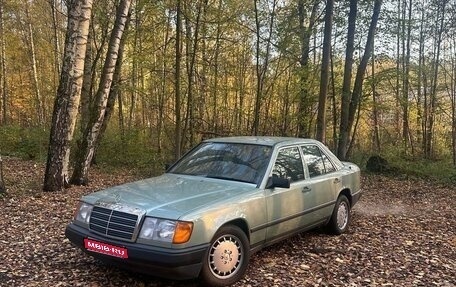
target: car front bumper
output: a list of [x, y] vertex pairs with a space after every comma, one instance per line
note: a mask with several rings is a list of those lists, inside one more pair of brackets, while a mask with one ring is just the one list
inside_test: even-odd
[[[115, 265], [132, 271], [165, 278], [183, 280], [198, 277], [200, 271], [202, 266], [203, 259], [209, 245], [210, 244], [181, 249], [173, 249], [150, 246], [145, 244], [131, 243], [109, 239], [103, 237], [95, 234], [86, 229], [71, 223], [65, 229], [65, 236], [75, 245], [90, 255], [107, 263]], [[123, 259], [86, 250], [84, 243], [84, 238], [89, 238], [95, 240], [125, 248], [128, 250], [128, 259]]]

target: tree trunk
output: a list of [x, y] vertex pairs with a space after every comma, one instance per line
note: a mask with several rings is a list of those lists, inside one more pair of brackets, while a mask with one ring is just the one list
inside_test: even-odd
[[432, 158], [433, 148], [434, 126], [435, 117], [435, 113], [437, 106], [437, 92], [438, 78], [438, 74], [440, 63], [440, 56], [442, 37], [443, 32], [444, 28], [445, 10], [446, 4], [448, 0], [444, 0], [442, 5], [439, 5], [437, 16], [439, 23], [437, 30], [437, 35], [434, 48], [436, 50], [434, 58], [433, 67], [433, 83], [431, 88], [430, 101], [430, 108], [428, 116], [428, 125], [426, 135], [425, 158]]
[[239, 88], [238, 97], [238, 108], [237, 119], [236, 130], [242, 133], [245, 129], [246, 131], [249, 124], [247, 120], [246, 127], [247, 128], [243, 128], [244, 120], [245, 98], [246, 84], [248, 76], [247, 77], [248, 71], [247, 62], [246, 58], [249, 58], [249, 54], [245, 48], [241, 48], [239, 52], [239, 56], [237, 57], [238, 61], [238, 73], [237, 71], [238, 77]]
[[93, 99], [94, 85], [96, 84], [96, 80], [98, 71], [97, 67], [100, 60], [107, 44], [108, 34], [107, 27], [103, 30], [100, 36], [100, 42], [97, 46], [96, 39], [99, 37], [94, 37], [96, 31], [94, 25], [90, 25], [89, 29], [88, 40], [85, 59], [83, 81], [81, 94], [80, 113], [80, 122], [81, 134], [83, 134], [87, 126], [90, 116], [91, 109], [93, 108]]
[[261, 88], [262, 78], [260, 66], [260, 24], [258, 6], [258, 0], [254, 0], [255, 21], [256, 27], [256, 66], [256, 93], [254, 111], [254, 118], [252, 128], [252, 134], [257, 136], [258, 132], [259, 124], [260, 118], [259, 120], [260, 112], [262, 95], [261, 94], [262, 90]]
[[419, 48], [418, 59], [417, 82], [417, 116], [416, 120], [418, 140], [421, 142], [422, 149], [423, 151], [424, 144], [423, 146], [424, 140], [424, 124], [423, 126], [424, 121], [423, 112], [422, 99], [423, 95], [422, 90], [422, 86], [424, 55], [424, 22], [425, 14], [424, 9], [422, 6], [421, 17], [419, 37]]
[[363, 56], [357, 69], [352, 95], [350, 103], [348, 119], [348, 125], [349, 137], [350, 135], [350, 131], [353, 125], [356, 113], [359, 103], [361, 97], [364, 78], [364, 75], [370, 58], [373, 50], [374, 37], [379, 16], [382, 2], [382, 0], [375, 0], [374, 5], [373, 14], [369, 28], [368, 34], [365, 47]]
[[99, 143], [103, 121], [105, 120], [106, 110], [109, 94], [111, 87], [119, 52], [120, 44], [127, 21], [130, 8], [131, 0], [122, 0], [117, 8], [116, 15], [116, 20], [111, 34], [107, 54], [103, 68], [99, 86], [96, 94], [93, 108], [91, 112], [90, 118], [83, 136], [81, 145], [77, 152], [75, 165], [71, 180], [71, 183], [78, 185], [87, 185], [89, 180], [88, 175], [89, 168], [94, 154], [95, 149]]
[[332, 23], [334, 3], [334, 0], [327, 0], [325, 16], [324, 38], [323, 41], [322, 62], [321, 66], [320, 89], [318, 105], [317, 126], [316, 139], [324, 143], [326, 142], [326, 102], [328, 89], [329, 75], [329, 69], [331, 50]]
[[353, 64], [354, 42], [355, 29], [357, 12], [357, 0], [350, 0], [350, 8], [348, 18], [347, 43], [346, 50], [343, 82], [341, 104], [340, 126], [339, 133], [339, 139], [338, 143], [337, 156], [341, 159], [345, 159], [345, 155], [348, 147], [349, 137], [349, 112], [351, 89], [352, 68]]
[[165, 100], [167, 97], [167, 78], [168, 73], [167, 58], [168, 46], [170, 38], [169, 34], [171, 29], [171, 16], [170, 13], [167, 17], [167, 20], [165, 36], [163, 41], [162, 58], [163, 56], [162, 70], [161, 89], [161, 93], [159, 97], [158, 110], [157, 134], [157, 152], [161, 155], [162, 145], [162, 136], [164, 124], [164, 116]]
[[94, 59], [92, 59], [92, 39], [94, 32], [90, 24], [85, 57], [83, 81], [81, 92], [80, 113], [81, 114], [80, 119], [80, 129], [83, 134], [88, 124], [89, 119], [92, 100], [92, 86], [93, 74], [92, 72], [94, 68]]
[[373, 102], [372, 113], [374, 130], [373, 141], [374, 150], [378, 155], [381, 151], [380, 136], [379, 128], [378, 113], [378, 97], [376, 89], [375, 68], [375, 55], [373, 50], [372, 57], [372, 81], [371, 79], [372, 85], [372, 98]]
[[[452, 160], [453, 166], [456, 166], [456, 66], [455, 55], [452, 54], [450, 57], [450, 70], [449, 75], [450, 79], [448, 80], [447, 73], [445, 73], [445, 83], [447, 87], [447, 92], [448, 92], [451, 105], [451, 132], [452, 138], [451, 142], [452, 146]], [[449, 41], [449, 46], [450, 44], [449, 50], [453, 52], [456, 47], [456, 38], [453, 38], [453, 41]], [[449, 85], [448, 82], [449, 81]]]
[[70, 146], [75, 126], [81, 92], [84, 58], [86, 48], [89, 26], [92, 10], [92, 0], [76, 0], [72, 1], [68, 9], [68, 22], [65, 43], [65, 49], [61, 75], [53, 112], [46, 168], [43, 189], [46, 191], [55, 191], [62, 190], [68, 182], [68, 170], [70, 151]]
[[1, 88], [1, 92], [0, 103], [1, 101], [0, 110], [0, 114], [2, 115], [0, 118], [0, 124], [6, 125], [8, 121], [8, 115], [7, 117], [8, 108], [7, 110], [8, 104], [8, 90], [6, 74], [7, 74], [6, 69], [7, 69], [6, 56], [5, 50], [6, 50], [5, 38], [4, 27], [3, 12], [4, 0], [0, 0], [0, 55], [1, 59], [0, 68], [0, 74], [1, 80], [0, 84]]
[[123, 143], [125, 139], [125, 124], [123, 112], [123, 99], [121, 91], [119, 91], [118, 98], [118, 120], [120, 132], [120, 134], [122, 142]]
[[395, 96], [396, 100], [395, 115], [395, 137], [400, 138], [400, 132], [401, 128], [400, 121], [400, 111], [403, 106], [402, 100], [400, 94], [401, 86], [400, 88], [401, 70], [400, 71], [401, 63], [401, 35], [402, 27], [401, 22], [403, 21], [401, 11], [401, 0], [397, 0], [397, 14], [398, 22], [397, 20], [396, 54], [396, 83]]
[[309, 23], [307, 27], [305, 26], [307, 15], [305, 11], [305, 0], [299, 0], [298, 3], [299, 29], [299, 34], [301, 53], [299, 63], [300, 61], [300, 81], [299, 85], [300, 89], [299, 94], [298, 121], [298, 137], [309, 137], [309, 125], [307, 119], [309, 111], [310, 101], [311, 103], [308, 87], [309, 83], [308, 82], [310, 71], [308, 64], [309, 63], [310, 41], [317, 18], [317, 12], [320, 1], [316, 0], [312, 0], [312, 10], [309, 19]]
[[[187, 76], [187, 81], [188, 85], [187, 92], [187, 101], [186, 116], [184, 128], [184, 134], [188, 134], [189, 138], [189, 142], [190, 146], [194, 146], [194, 104], [195, 102], [193, 92], [196, 55], [198, 48], [199, 36], [201, 13], [202, 9], [202, 5], [201, 1], [198, 1], [197, 6], [197, 14], [194, 33], [193, 38], [192, 48], [188, 47], [187, 52], [189, 54], [191, 49], [190, 63], [188, 63]], [[190, 36], [190, 32], [191, 29], [189, 23], [187, 26], [187, 35]], [[185, 146], [184, 141], [181, 146]], [[186, 40], [189, 41], [190, 37]]]
[[[218, 104], [218, 100], [217, 102], [218, 97], [219, 69], [219, 60], [221, 41], [221, 25], [220, 20], [217, 24], [216, 32], [215, 47], [214, 64], [213, 62], [214, 68], [214, 81], [212, 93], [212, 131], [217, 134], [219, 125]], [[219, 0], [218, 6], [219, 12], [222, 8], [222, 0]]]
[[181, 46], [181, 39], [182, 21], [181, 0], [177, 0], [176, 15], [176, 20], [175, 55], [175, 133], [174, 137], [175, 145], [175, 151], [174, 155], [176, 160], [180, 158], [182, 153], [181, 148], [182, 129], [181, 114], [181, 90], [180, 92], [181, 62], [182, 55]]
[[257, 79], [256, 84], [256, 92], [254, 114], [254, 120], [252, 128], [252, 134], [257, 136], [259, 132], [260, 120], [261, 104], [264, 96], [263, 93], [266, 76], [268, 70], [270, 54], [272, 36], [272, 32], [275, 19], [275, 12], [277, 0], [273, 0], [272, 7], [272, 12], [270, 13], [269, 30], [268, 39], [267, 37], [265, 55], [263, 60], [263, 64], [260, 64], [260, 58], [261, 50], [260, 46], [261, 40], [261, 22], [259, 18], [258, 1], [259, 0], [255, 0], [255, 12], [256, 34], [256, 75]]
[[136, 0], [135, 10], [135, 27], [133, 47], [133, 52], [132, 75], [131, 79], [132, 83], [132, 86], [130, 98], [130, 107], [128, 117], [128, 126], [130, 130], [135, 120], [135, 111], [137, 99], [138, 89], [138, 80], [139, 76], [138, 65], [139, 67], [138, 61], [138, 57], [140, 49], [140, 34], [139, 36], [140, 31], [139, 27], [141, 19], [141, 14], [138, 8], [138, 0]]
[[409, 126], [409, 106], [408, 101], [409, 94], [410, 62], [410, 58], [411, 50], [410, 46], [411, 40], [411, 30], [412, 22], [411, 24], [412, 18], [411, 19], [412, 11], [412, 0], [410, 0], [408, 10], [407, 31], [406, 46], [405, 67], [403, 90], [403, 95], [402, 99], [403, 103], [403, 134], [402, 134], [404, 145], [404, 150], [407, 154], [408, 147], [408, 143], [413, 144], [409, 140], [410, 131]]
[[[343, 160], [347, 159], [347, 151], [349, 140], [355, 117], [361, 96], [364, 76], [373, 48], [374, 36], [381, 8], [382, 0], [375, 0], [372, 19], [370, 24], [364, 52], [360, 63], [358, 66], [353, 89], [348, 109], [348, 113], [341, 121], [341, 138], [338, 149], [338, 156]], [[346, 90], [343, 90], [343, 97], [345, 97]], [[342, 113], [345, 113], [343, 106], [342, 108]], [[342, 122], [344, 122], [344, 125], [342, 129]], [[345, 73], [344, 75], [344, 81], [345, 79]], [[343, 101], [347, 99], [343, 99]]]
[[[120, 40], [118, 52], [118, 57], [116, 61], [114, 72], [112, 79], [112, 83], [109, 92], [105, 113], [103, 122], [100, 130], [99, 143], [104, 134], [106, 130], [109, 123], [111, 117], [114, 111], [115, 102], [119, 98], [120, 90], [120, 86], [122, 85], [122, 81], [121, 77], [122, 73], [122, 67], [124, 54], [124, 50], [127, 37], [122, 36]], [[125, 23], [124, 32], [125, 33], [128, 31], [131, 17], [131, 11], [130, 9]]]
[[56, 75], [55, 80], [55, 81], [59, 80], [56, 78], [60, 73], [61, 60], [60, 53], [60, 43], [58, 29], [57, 5], [57, 4], [56, 0], [52, 0], [50, 3], [51, 8], [52, 12], [53, 30], [54, 42], [54, 55], [55, 75]]
[[44, 104], [40, 90], [39, 85], [36, 55], [34, 39], [34, 35], [32, 27], [32, 23], [31, 18], [29, 12], [29, 5], [27, 0], [25, 6], [27, 20], [28, 36], [28, 41], [31, 59], [32, 76], [34, 87], [36, 108], [38, 124], [42, 127], [45, 121], [44, 118], [45, 111], [44, 113]]
[[337, 110], [336, 89], [335, 85], [334, 64], [334, 59], [332, 51], [331, 52], [331, 67], [331, 82], [332, 94], [331, 98], [332, 102], [332, 115], [333, 129], [332, 134], [333, 138], [332, 147], [333, 150], [337, 150], [337, 135], [338, 117]]

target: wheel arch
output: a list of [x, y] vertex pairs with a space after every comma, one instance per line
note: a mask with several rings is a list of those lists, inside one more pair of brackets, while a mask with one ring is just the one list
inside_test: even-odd
[[346, 196], [350, 204], [350, 208], [352, 205], [352, 197], [351, 192], [349, 188], [346, 188], [342, 189], [339, 193], [338, 197], [342, 195]]
[[218, 230], [223, 227], [225, 226], [232, 225], [237, 227], [241, 229], [245, 234], [250, 242], [250, 235], [249, 228], [248, 224], [245, 219], [241, 218], [237, 218], [229, 221], [220, 226]]

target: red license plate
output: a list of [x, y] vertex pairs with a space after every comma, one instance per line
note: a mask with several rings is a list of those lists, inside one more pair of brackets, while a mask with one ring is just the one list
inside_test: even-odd
[[123, 258], [124, 259], [128, 258], [128, 253], [126, 248], [116, 246], [101, 242], [86, 238], [84, 240], [84, 245], [86, 249], [90, 251], [99, 253], [115, 257]]

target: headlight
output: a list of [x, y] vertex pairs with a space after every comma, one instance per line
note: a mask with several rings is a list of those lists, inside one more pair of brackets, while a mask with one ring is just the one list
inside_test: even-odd
[[89, 223], [90, 217], [93, 207], [94, 206], [89, 204], [82, 202], [81, 201], [76, 211], [74, 218], [75, 221], [88, 225]]
[[162, 241], [171, 242], [174, 235], [176, 225], [176, 221], [164, 220], [160, 220], [158, 225], [156, 229], [156, 236], [154, 239]]
[[157, 223], [157, 219], [156, 218], [146, 217], [142, 226], [139, 237], [141, 238], [148, 239], [152, 239], [154, 235], [156, 223]]
[[139, 236], [139, 238], [159, 241], [164, 242], [170, 242], [178, 244], [187, 242], [190, 238], [191, 232], [192, 234], [193, 223], [154, 218], [150, 217], [146, 217], [143, 223]]

